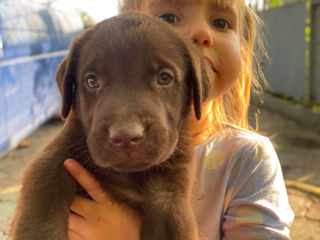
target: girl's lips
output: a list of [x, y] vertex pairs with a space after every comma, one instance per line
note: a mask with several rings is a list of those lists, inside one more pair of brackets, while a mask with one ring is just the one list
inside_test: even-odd
[[213, 62], [208, 56], [204, 55], [203, 54], [204, 59], [208, 62], [209, 66], [213, 69], [214, 72], [217, 72], [214, 66]]

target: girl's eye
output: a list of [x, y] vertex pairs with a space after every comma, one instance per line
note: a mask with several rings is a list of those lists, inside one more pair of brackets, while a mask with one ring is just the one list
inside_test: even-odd
[[224, 30], [228, 29], [230, 27], [230, 23], [225, 19], [221, 18], [217, 19], [215, 19], [212, 23], [213, 26], [219, 29]]
[[169, 24], [173, 24], [179, 21], [179, 20], [174, 14], [170, 13], [165, 13], [161, 15], [160, 14], [159, 18], [164, 21], [168, 22]]
[[163, 85], [168, 85], [173, 81], [173, 77], [170, 73], [166, 72], [162, 72], [162, 74], [161, 72], [158, 78], [158, 84]]
[[94, 76], [88, 76], [87, 79], [87, 83], [90, 88], [98, 88], [99, 86], [97, 78]]

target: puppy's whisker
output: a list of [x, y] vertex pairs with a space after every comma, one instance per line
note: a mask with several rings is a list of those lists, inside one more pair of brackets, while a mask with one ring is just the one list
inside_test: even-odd
[[183, 154], [187, 153], [187, 150], [185, 150], [185, 147], [183, 147], [177, 146], [175, 149], [176, 151]]

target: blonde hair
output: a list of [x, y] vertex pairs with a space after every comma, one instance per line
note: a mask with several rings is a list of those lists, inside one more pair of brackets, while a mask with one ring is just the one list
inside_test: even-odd
[[[197, 129], [193, 129], [195, 133], [201, 133], [205, 132], [208, 137], [220, 129], [224, 123], [231, 124], [243, 129], [252, 130], [248, 122], [248, 110], [250, 103], [251, 90], [258, 92], [262, 90], [259, 79], [265, 81], [260, 66], [259, 56], [260, 57], [265, 55], [265, 50], [262, 39], [260, 34], [260, 30], [262, 23], [257, 15], [250, 7], [245, 5], [245, 0], [216, 0], [217, 4], [223, 7], [236, 2], [240, 10], [240, 32], [241, 38], [240, 40], [242, 52], [242, 63], [240, 76], [232, 88], [228, 92], [214, 100], [212, 104], [212, 108], [210, 112], [207, 116], [203, 116], [200, 124], [197, 124]], [[138, 11], [142, 9], [145, 0], [119, 0], [119, 10], [121, 13], [133, 10]], [[255, 53], [255, 50], [260, 51], [260, 54]], [[191, 1], [198, 1], [196, 0], [188, 0]]]

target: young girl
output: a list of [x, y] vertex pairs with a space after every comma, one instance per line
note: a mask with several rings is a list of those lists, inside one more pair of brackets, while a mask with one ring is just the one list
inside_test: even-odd
[[[281, 169], [278, 158], [272, 145], [268, 138], [261, 136], [249, 130], [247, 116], [251, 85], [258, 86], [253, 69], [254, 48], [257, 18], [254, 12], [245, 5], [245, 0], [123, 0], [121, 4], [121, 12], [132, 10], [137, 10], [166, 21], [179, 30], [199, 47], [204, 58], [215, 73], [215, 91], [203, 105], [204, 115], [200, 121], [193, 119], [191, 123], [193, 127], [194, 141], [196, 148], [197, 164], [195, 184], [193, 189], [192, 206], [198, 223], [199, 239], [205, 240], [230, 239], [289, 239], [289, 227], [293, 219], [293, 213], [289, 206]], [[114, 203], [108, 198], [108, 193], [103, 192], [92, 176], [74, 160], [68, 159], [64, 164], [66, 168], [73, 176], [87, 191], [93, 200], [85, 199], [77, 195], [71, 207], [73, 212], [70, 216], [69, 227], [69, 240], [75, 240], [134, 240], [138, 240], [141, 221], [140, 215], [132, 210]]]

